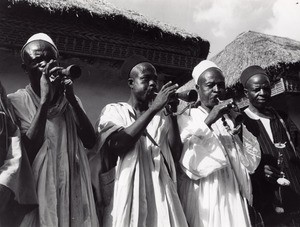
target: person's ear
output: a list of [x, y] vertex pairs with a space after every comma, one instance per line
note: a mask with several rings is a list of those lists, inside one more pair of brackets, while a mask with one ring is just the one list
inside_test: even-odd
[[130, 77], [129, 79], [128, 77], [128, 85], [131, 89], [132, 88], [134, 83], [134, 79]]
[[244, 93], [247, 98], [248, 98], [248, 91], [245, 87], [244, 89]]
[[21, 67], [24, 71], [26, 73], [28, 73], [27, 67], [25, 63], [23, 63], [22, 62]]

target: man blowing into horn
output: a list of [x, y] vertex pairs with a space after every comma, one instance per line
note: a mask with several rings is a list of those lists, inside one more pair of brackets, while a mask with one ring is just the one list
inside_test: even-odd
[[183, 149], [180, 161], [181, 172], [178, 180], [179, 194], [189, 227], [218, 227], [222, 226], [239, 227], [243, 227], [250, 226], [250, 222], [246, 199], [250, 203], [252, 202], [251, 183], [248, 173], [254, 171], [259, 162], [259, 152], [258, 145], [253, 136], [249, 132], [244, 136], [242, 142], [234, 129], [233, 118], [229, 114], [230, 106], [227, 102], [219, 100], [224, 96], [225, 88], [225, 80], [222, 71], [217, 65], [210, 61], [204, 60], [199, 63], [194, 69], [192, 75], [195, 81], [201, 105], [188, 111], [184, 114], [178, 117], [178, 123], [181, 139], [183, 143]]
[[[97, 173], [94, 178], [98, 193], [102, 192], [103, 220], [103, 226], [110, 227], [186, 227], [187, 225], [176, 189], [176, 175], [173, 156], [179, 158], [181, 145], [177, 125], [176, 118], [164, 115], [163, 110], [171, 97], [176, 92], [178, 85], [167, 82], [157, 94], [157, 73], [155, 67], [143, 56], [135, 55], [125, 60], [122, 69], [122, 75], [128, 79], [128, 85], [131, 91], [129, 101], [109, 104], [102, 110], [97, 128], [99, 135], [98, 153], [91, 161], [92, 173]], [[100, 178], [100, 183], [96, 181]]]
[[57, 72], [63, 68], [58, 66], [59, 51], [50, 37], [43, 33], [38, 33], [29, 38], [21, 50], [22, 66], [31, 83], [24, 88], [8, 96], [19, 120], [22, 137], [32, 168], [36, 184], [36, 189], [39, 207], [25, 216], [21, 226], [75, 226], [82, 227], [87, 226], [91, 227], [98, 226], [98, 222], [95, 207], [90, 178], [90, 172], [85, 149], [94, 146], [95, 136], [93, 128], [82, 107], [80, 100], [74, 95], [72, 78], [63, 77]]

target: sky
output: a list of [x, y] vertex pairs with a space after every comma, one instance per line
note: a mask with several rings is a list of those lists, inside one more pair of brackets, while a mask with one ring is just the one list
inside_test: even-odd
[[211, 58], [223, 49], [240, 34], [249, 30], [277, 36], [286, 37], [300, 41], [300, 0], [107, 0], [121, 9], [133, 10], [145, 16], [150, 19], [154, 19], [180, 28], [197, 35], [210, 42], [210, 53], [208, 58]]

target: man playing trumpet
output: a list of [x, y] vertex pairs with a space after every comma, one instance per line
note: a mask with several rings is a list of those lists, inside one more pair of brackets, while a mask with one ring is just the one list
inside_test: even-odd
[[97, 227], [98, 223], [91, 185], [89, 167], [85, 149], [93, 147], [95, 140], [94, 130], [83, 109], [80, 100], [74, 95], [72, 79], [64, 78], [57, 72], [63, 69], [58, 66], [57, 60], [59, 55], [57, 47], [49, 36], [43, 33], [38, 33], [29, 38], [21, 50], [22, 66], [25, 72], [29, 77], [30, 85], [8, 96], [19, 120], [22, 137], [32, 168], [36, 183], [36, 188], [38, 200], [38, 208], [25, 216], [20, 226], [54, 226]]
[[194, 69], [192, 75], [195, 81], [201, 105], [182, 115], [177, 116], [181, 139], [183, 143], [183, 149], [180, 161], [181, 173], [178, 181], [179, 187], [179, 194], [188, 223], [190, 227], [218, 227], [222, 226], [239, 227], [250, 226], [250, 221], [248, 213], [246, 198], [250, 204], [252, 200], [251, 185], [248, 173], [254, 171], [258, 164], [259, 154], [258, 145], [254, 140], [253, 136], [246, 130], [243, 144], [237, 134], [233, 133], [234, 124], [228, 115], [230, 106], [227, 102], [220, 102], [219, 99], [224, 95], [225, 89], [225, 85], [223, 73], [217, 65], [210, 61], [204, 60], [197, 65]]
[[102, 110], [97, 128], [99, 135], [97, 154], [91, 160], [92, 174], [97, 173], [93, 178], [99, 197], [99, 203], [103, 209], [103, 226], [111, 227], [186, 227], [187, 225], [176, 189], [176, 173], [173, 158], [179, 160], [181, 143], [177, 126], [176, 117], [164, 115], [163, 110], [170, 98], [178, 88], [178, 84], [166, 83], [157, 94], [157, 75], [155, 67], [145, 57], [138, 55], [134, 55], [124, 61], [122, 68], [122, 76], [128, 79], [128, 84], [130, 91], [130, 97], [128, 102], [113, 103], [108, 105]]

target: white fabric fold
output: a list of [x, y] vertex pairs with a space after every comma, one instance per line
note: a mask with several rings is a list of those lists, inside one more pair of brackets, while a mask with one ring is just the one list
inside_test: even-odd
[[[1, 152], [0, 159], [0, 183], [8, 188], [13, 192], [14, 196], [14, 200], [20, 205], [37, 205], [37, 199], [35, 191], [35, 186], [32, 173], [30, 164], [27, 157], [26, 151], [25, 151], [21, 141], [21, 134], [19, 128], [15, 125], [16, 119], [11, 105], [9, 101], [4, 97], [0, 97], [0, 138], [1, 146], [0, 150]], [[1, 89], [1, 82], [0, 84], [0, 91]], [[0, 96], [5, 95], [1, 93]]]
[[[110, 227], [183, 227], [187, 225], [181, 205], [178, 196], [176, 188], [175, 168], [167, 139], [168, 127], [168, 120], [160, 113], [154, 117], [148, 125], [147, 130], [159, 146], [159, 148], [146, 137], [142, 135], [135, 145], [126, 155], [119, 157], [115, 169], [115, 176], [113, 182], [112, 198], [109, 204], [104, 208], [103, 221], [103, 226]], [[100, 141], [98, 144], [101, 149], [105, 148], [103, 145], [110, 134], [116, 131], [129, 126], [136, 120], [130, 116], [129, 111], [133, 112], [132, 107], [126, 103], [119, 103], [117, 104], [110, 104], [105, 107], [101, 114], [98, 128]], [[112, 187], [109, 185], [99, 185], [98, 190], [107, 192], [106, 187]], [[97, 151], [100, 154], [107, 155], [108, 150]], [[166, 164], [171, 172], [171, 176], [169, 175]], [[100, 178], [106, 173], [100, 173]]]
[[197, 180], [203, 177], [207, 176], [213, 172], [227, 166], [227, 161], [225, 157], [222, 145], [219, 140], [210, 128], [205, 124], [203, 119], [206, 119], [207, 113], [203, 110], [192, 108], [190, 113], [186, 112], [178, 117], [178, 123], [180, 131], [180, 135], [183, 143], [183, 150], [181, 158], [180, 163], [184, 172], [192, 179]]
[[[98, 222], [95, 207], [90, 178], [90, 172], [88, 162], [82, 142], [78, 138], [72, 110], [63, 96], [57, 105], [52, 107], [48, 112], [48, 117], [45, 131], [44, 142], [33, 162], [32, 169], [36, 185], [36, 190], [38, 198], [38, 208], [25, 216], [20, 226], [69, 226], [75, 221], [70, 219], [70, 215], [72, 211], [76, 210], [80, 211], [75, 219], [84, 227], [98, 227]], [[27, 85], [26, 89], [21, 89], [14, 93], [8, 96], [14, 108], [20, 122], [21, 131], [24, 133], [28, 130], [35, 115], [39, 104], [39, 97], [33, 92], [31, 87]], [[74, 152], [75, 157], [73, 165], [76, 165], [78, 172], [70, 173], [70, 164], [69, 155]], [[80, 182], [80, 186], [75, 188], [70, 188], [70, 175], [74, 175]], [[78, 202], [76, 206], [71, 204], [70, 197], [71, 190], [75, 193], [80, 194]]]
[[[191, 227], [212, 227], [227, 226], [236, 227], [249, 226], [250, 222], [246, 199], [252, 204], [252, 189], [249, 174], [258, 166], [260, 155], [257, 142], [251, 133], [246, 132], [242, 142], [237, 135], [231, 135], [224, 126], [221, 119], [218, 120], [209, 128], [204, 122], [208, 114], [202, 107], [191, 109], [189, 116], [188, 112], [178, 117], [178, 121], [181, 137], [183, 144], [183, 150], [180, 162], [183, 173], [179, 176], [179, 194], [188, 222]], [[232, 128], [234, 123], [225, 115], [226, 123]]]

